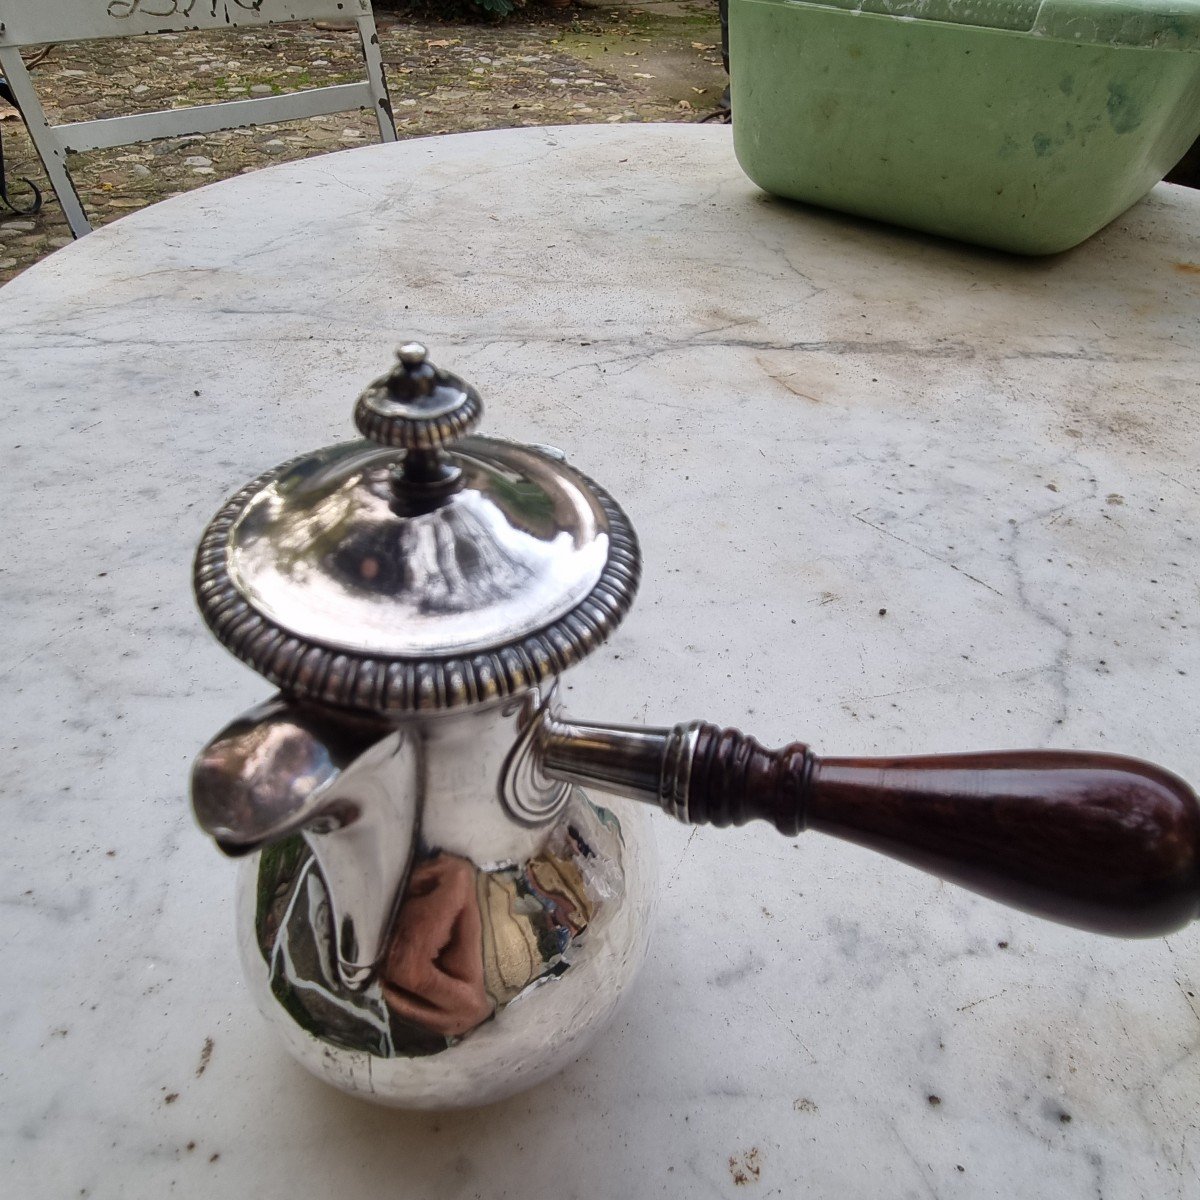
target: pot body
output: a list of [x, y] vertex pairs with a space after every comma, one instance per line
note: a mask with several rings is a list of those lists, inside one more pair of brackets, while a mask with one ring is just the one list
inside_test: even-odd
[[[645, 957], [655, 890], [653, 837], [646, 810], [632, 802], [589, 797], [580, 788], [539, 782], [521, 751], [543, 709], [542, 697], [535, 690], [486, 709], [395, 721], [406, 754], [389, 756], [362, 795], [385, 811], [416, 811], [411, 866], [382, 863], [374, 878], [401, 878], [380, 963], [366, 985], [348, 986], [337, 970], [332, 899], [322, 864], [337, 861], [322, 850], [321, 835], [296, 834], [244, 859], [238, 887], [238, 941], [245, 975], [258, 1007], [298, 1061], [328, 1083], [372, 1101], [410, 1108], [466, 1107], [490, 1103], [537, 1083], [576, 1058], [611, 1017]], [[396, 789], [415, 789], [415, 804], [394, 804]], [[379, 847], [406, 841], [382, 837]]]

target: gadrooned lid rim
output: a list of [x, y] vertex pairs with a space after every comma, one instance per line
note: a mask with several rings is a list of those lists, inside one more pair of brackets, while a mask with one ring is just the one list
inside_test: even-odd
[[309, 456], [303, 455], [279, 465], [247, 484], [223, 505], [204, 532], [195, 556], [193, 582], [198, 609], [213, 635], [237, 657], [293, 697], [343, 708], [387, 714], [445, 711], [486, 704], [518, 694], [574, 665], [606, 640], [629, 611], [640, 581], [641, 561], [637, 537], [625, 513], [607, 491], [579, 471], [570, 469], [594, 496], [608, 520], [609, 554], [596, 582], [584, 599], [540, 628], [491, 647], [459, 656], [399, 657], [350, 650], [299, 637], [259, 611], [238, 588], [228, 569], [227, 550], [230, 532], [252, 497]]

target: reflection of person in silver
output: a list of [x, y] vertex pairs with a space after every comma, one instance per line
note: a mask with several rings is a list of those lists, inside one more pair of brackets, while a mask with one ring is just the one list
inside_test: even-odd
[[483, 1023], [535, 981], [566, 970], [571, 943], [593, 920], [601, 897], [610, 894], [612, 879], [594, 879], [595, 895], [586, 888], [580, 864], [594, 856], [588, 840], [610, 836], [605, 818], [588, 804], [576, 823], [560, 830], [541, 854], [523, 867], [484, 871], [463, 857], [438, 852], [419, 860], [411, 872], [378, 976], [361, 991], [344, 989], [334, 970], [332, 918], [325, 883], [304, 840], [295, 836], [264, 850], [258, 877], [257, 934], [275, 995], [301, 1027], [330, 1043], [384, 1057], [434, 1054]]
[[401, 1018], [443, 1036], [462, 1036], [492, 1015], [493, 1003], [485, 991], [482, 953], [482, 923], [476, 891], [475, 868], [465, 859], [443, 854], [418, 864], [412, 871], [406, 895], [395, 922], [383, 972], [383, 993], [389, 1008]]
[[382, 973], [383, 996], [393, 1014], [425, 1030], [449, 1037], [465, 1035], [536, 980], [556, 969], [572, 938], [585, 929], [595, 907], [586, 894], [578, 867], [568, 858], [545, 852], [521, 871], [482, 872], [466, 859], [442, 853], [415, 866], [394, 924]]

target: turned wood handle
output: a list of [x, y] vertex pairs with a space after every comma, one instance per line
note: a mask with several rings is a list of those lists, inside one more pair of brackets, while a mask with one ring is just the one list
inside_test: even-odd
[[1089, 930], [1121, 936], [1157, 936], [1178, 929], [1200, 914], [1200, 811], [1195, 794], [1181, 779], [1151, 764], [1114, 755], [1056, 751], [1023, 751], [883, 759], [820, 759], [801, 743], [770, 751], [740, 732], [701, 724], [679, 785], [687, 800], [679, 813], [692, 823], [724, 826], [762, 817], [791, 837], [807, 827], [874, 849], [1026, 912]]

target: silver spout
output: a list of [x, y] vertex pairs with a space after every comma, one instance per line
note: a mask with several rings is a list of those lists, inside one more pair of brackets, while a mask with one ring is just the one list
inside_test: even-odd
[[699, 723], [681, 724], [668, 729], [587, 724], [549, 716], [542, 723], [539, 741], [540, 770], [548, 778], [592, 788], [656, 805], [679, 819], [687, 822], [687, 795], [691, 763]]
[[192, 804], [198, 822], [227, 854], [242, 856], [300, 832], [317, 860], [328, 894], [336, 936], [339, 978], [350, 989], [360, 988], [370, 980], [384, 952], [387, 936], [411, 863], [418, 818], [419, 738], [385, 723], [333, 714], [278, 697], [244, 714], [214, 738], [198, 757], [192, 771]]
[[369, 748], [345, 769], [330, 791], [330, 800], [337, 809], [356, 814], [351, 820], [311, 824], [302, 832], [318, 863], [327, 888], [335, 931], [339, 977], [348, 988], [358, 989], [370, 982], [385, 952], [387, 940], [412, 864], [418, 816], [419, 741], [413, 734], [396, 730]]
[[191, 783], [192, 804], [198, 823], [228, 855], [245, 855], [283, 838], [318, 819], [330, 828], [354, 817], [330, 805], [329, 789], [345, 768], [387, 732], [374, 725], [331, 723], [319, 710], [301, 707], [279, 696], [242, 714], [207, 744], [193, 764]]

